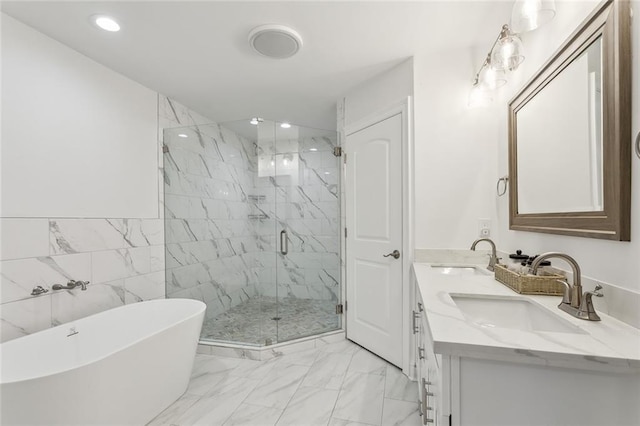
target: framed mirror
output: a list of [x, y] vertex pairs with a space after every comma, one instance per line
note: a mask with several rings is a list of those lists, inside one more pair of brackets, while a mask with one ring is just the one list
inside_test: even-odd
[[630, 239], [631, 157], [631, 59], [630, 6], [628, 1], [607, 0], [600, 4], [509, 103], [509, 137], [510, 229], [626, 241]]

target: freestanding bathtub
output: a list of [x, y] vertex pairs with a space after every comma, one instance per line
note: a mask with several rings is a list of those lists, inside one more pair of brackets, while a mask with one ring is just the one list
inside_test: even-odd
[[0, 347], [1, 370], [0, 375], [0, 422], [3, 426], [18, 425], [144, 425], [181, 396], [188, 386], [206, 305], [202, 302], [188, 299], [164, 299], [137, 303], [123, 306], [4, 343]]

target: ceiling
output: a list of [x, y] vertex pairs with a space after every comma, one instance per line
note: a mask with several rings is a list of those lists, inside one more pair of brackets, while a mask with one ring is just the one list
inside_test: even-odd
[[[2, 1], [2, 11], [112, 69], [152, 89], [170, 97], [215, 121], [222, 122], [258, 116], [324, 129], [336, 129], [336, 101], [348, 91], [416, 54], [435, 53], [453, 48], [489, 48], [501, 26], [510, 16], [512, 1], [394, 1], [356, 2], [338, 1], [321, 2], [301, 1], [273, 1], [110, 1]], [[266, 23], [284, 24], [294, 28], [304, 39], [303, 49], [296, 55], [287, 59], [272, 59], [260, 56], [250, 48], [247, 39], [250, 29]], [[120, 22], [122, 29], [119, 33], [109, 33], [96, 29], [88, 19], [95, 13], [109, 14]], [[476, 70], [469, 70], [470, 80]]]

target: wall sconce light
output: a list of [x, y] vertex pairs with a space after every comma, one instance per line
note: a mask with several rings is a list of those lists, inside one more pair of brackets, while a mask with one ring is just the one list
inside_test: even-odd
[[555, 0], [516, 0], [512, 10], [511, 25], [503, 25], [486, 58], [475, 76], [468, 103], [469, 107], [479, 107], [489, 105], [493, 99], [491, 92], [507, 83], [506, 72], [516, 70], [524, 59], [523, 46], [518, 34], [524, 32], [533, 30], [550, 21], [555, 15]]
[[491, 92], [486, 87], [479, 83], [478, 78], [475, 79], [473, 86], [469, 95], [468, 104], [469, 108], [476, 108], [489, 106], [493, 102], [493, 98]]
[[507, 82], [506, 75], [505, 71], [501, 69], [497, 69], [492, 66], [491, 55], [489, 54], [486, 59], [477, 75], [478, 81], [482, 86], [489, 90], [494, 90], [505, 85]]
[[555, 0], [516, 0], [512, 9], [511, 24], [511, 29], [518, 34], [536, 29], [553, 19], [556, 13]]
[[506, 84], [506, 71], [512, 71], [521, 63], [524, 58], [522, 54], [522, 46], [518, 37], [509, 31], [509, 27], [505, 24], [475, 76], [472, 89], [469, 97], [468, 106], [473, 108], [487, 106], [492, 103], [493, 98], [490, 92]]
[[505, 24], [502, 28], [497, 40], [495, 42], [491, 52], [491, 66], [494, 70], [505, 71], [514, 71], [521, 64], [524, 59], [522, 42], [518, 36], [512, 32], [509, 26]]

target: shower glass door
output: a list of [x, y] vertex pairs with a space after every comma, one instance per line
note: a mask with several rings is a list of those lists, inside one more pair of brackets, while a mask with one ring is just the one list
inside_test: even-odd
[[336, 314], [336, 305], [340, 303], [340, 213], [339, 158], [332, 155], [337, 139], [336, 133], [295, 126], [283, 128], [280, 123], [264, 120], [253, 124], [248, 120], [164, 129], [164, 188], [166, 296], [200, 299], [207, 305], [201, 340], [262, 346], [341, 328], [341, 315]]
[[279, 342], [339, 329], [341, 315], [335, 312], [340, 299], [340, 188], [339, 157], [334, 156], [334, 148], [337, 144], [337, 134], [333, 131], [321, 130], [275, 122], [275, 152], [273, 158], [274, 169], [276, 234], [278, 247], [275, 275], [276, 280], [278, 337]]

